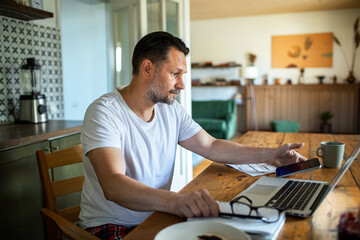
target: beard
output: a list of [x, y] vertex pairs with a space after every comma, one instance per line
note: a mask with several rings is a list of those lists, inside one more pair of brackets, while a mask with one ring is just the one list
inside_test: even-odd
[[164, 103], [170, 105], [174, 103], [175, 100], [176, 99], [171, 97], [171, 94], [176, 94], [180, 93], [180, 90], [179, 89], [175, 89], [168, 91], [164, 90], [158, 82], [158, 70], [155, 74], [153, 80], [152, 78], [152, 83], [150, 87], [147, 92], [148, 98], [149, 100], [155, 104], [161, 102], [159, 103]]

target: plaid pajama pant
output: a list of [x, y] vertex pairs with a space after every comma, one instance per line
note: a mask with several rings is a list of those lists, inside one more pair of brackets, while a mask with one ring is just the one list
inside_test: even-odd
[[129, 232], [135, 228], [136, 227], [124, 227], [119, 225], [113, 224], [105, 224], [99, 226], [87, 228], [85, 230], [90, 233], [103, 240], [120, 240], [124, 238]]

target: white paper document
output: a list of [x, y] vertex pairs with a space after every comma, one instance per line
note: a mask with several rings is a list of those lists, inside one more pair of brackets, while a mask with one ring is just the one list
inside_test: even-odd
[[226, 164], [229, 166], [233, 168], [248, 174], [252, 176], [266, 175], [267, 174], [273, 173], [277, 170], [276, 169], [274, 166], [264, 163], [260, 164]]

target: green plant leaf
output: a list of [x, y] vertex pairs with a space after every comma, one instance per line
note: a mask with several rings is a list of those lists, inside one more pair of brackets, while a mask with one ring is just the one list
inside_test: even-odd
[[327, 53], [325, 53], [320, 56], [324, 57], [329, 58], [333, 56], [333, 53], [331, 52]]
[[334, 113], [333, 115], [330, 111], [324, 111], [326, 112], [322, 112], [320, 115], [321, 122], [325, 124], [328, 123], [329, 120], [334, 117]]
[[354, 33], [357, 32], [359, 24], [359, 17], [357, 17], [356, 21], [355, 19], [354, 28]]
[[356, 50], [359, 46], [360, 42], [360, 36], [359, 31], [356, 31], [354, 39], [355, 41], [355, 48]]
[[340, 42], [336, 36], [334, 35], [333, 34], [333, 38], [335, 42], [336, 43], [340, 46], [341, 46]]

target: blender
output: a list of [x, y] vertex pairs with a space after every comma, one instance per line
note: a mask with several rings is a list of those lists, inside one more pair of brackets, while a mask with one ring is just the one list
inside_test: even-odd
[[35, 63], [35, 58], [26, 58], [26, 64], [21, 66], [21, 84], [20, 107], [20, 115], [19, 120], [22, 121], [34, 123], [40, 123], [48, 121], [48, 116], [47, 112], [46, 99], [44, 94], [41, 94], [41, 66]]

